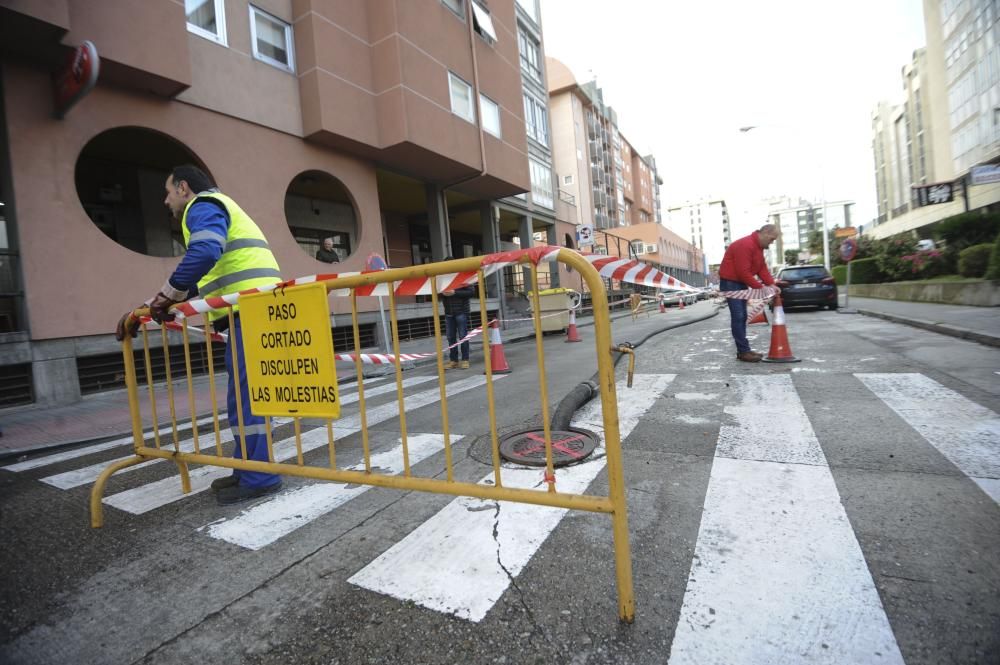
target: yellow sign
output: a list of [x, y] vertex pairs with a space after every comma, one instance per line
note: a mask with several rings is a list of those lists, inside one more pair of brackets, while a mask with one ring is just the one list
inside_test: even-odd
[[239, 297], [239, 302], [247, 376], [249, 384], [252, 414], [264, 416], [295, 416], [339, 418], [340, 407], [326, 287], [322, 282]]

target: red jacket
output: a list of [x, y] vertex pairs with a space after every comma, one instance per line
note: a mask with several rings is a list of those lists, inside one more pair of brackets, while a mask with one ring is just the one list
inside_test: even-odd
[[755, 231], [749, 235], [732, 242], [726, 251], [719, 269], [719, 278], [740, 282], [751, 288], [762, 288], [761, 280], [765, 285], [774, 285], [774, 280], [765, 263], [763, 251], [759, 243], [759, 233]]

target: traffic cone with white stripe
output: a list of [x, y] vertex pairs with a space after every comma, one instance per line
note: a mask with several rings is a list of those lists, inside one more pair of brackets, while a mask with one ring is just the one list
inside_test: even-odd
[[577, 329], [575, 317], [575, 309], [569, 309], [569, 323], [567, 329], [567, 337], [565, 342], [581, 342], [582, 340]]
[[762, 324], [767, 325], [768, 321], [765, 314], [762, 308], [757, 314], [748, 321], [748, 325], [758, 324]]
[[512, 371], [506, 361], [503, 349], [502, 341], [499, 328], [499, 321], [496, 318], [489, 323], [490, 329], [490, 357], [492, 373], [497, 374], [506, 374]]
[[763, 362], [787, 363], [801, 362], [792, 353], [789, 344], [785, 322], [785, 318], [780, 295], [776, 295], [774, 300], [773, 315], [774, 319], [772, 329], [770, 348], [767, 357], [763, 358]]
[[679, 301], [679, 309], [682, 310], [685, 308], [685, 297], [681, 294]]
[[664, 298], [661, 294], [658, 299], [659, 303], [659, 313], [664, 313], [667, 311], [665, 305], [665, 300]]

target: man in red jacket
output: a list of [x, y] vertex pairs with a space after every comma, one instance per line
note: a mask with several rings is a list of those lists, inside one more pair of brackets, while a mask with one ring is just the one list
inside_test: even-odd
[[[763, 252], [780, 235], [780, 231], [776, 225], [768, 224], [750, 234], [731, 243], [727, 249], [719, 269], [720, 291], [741, 291], [749, 288], [762, 289], [765, 285], [774, 286], [775, 282], [766, 265]], [[727, 300], [731, 315], [731, 331], [737, 347], [737, 359], [746, 362], [759, 362], [764, 355], [752, 351], [746, 336], [747, 312], [747, 300], [731, 298]]]

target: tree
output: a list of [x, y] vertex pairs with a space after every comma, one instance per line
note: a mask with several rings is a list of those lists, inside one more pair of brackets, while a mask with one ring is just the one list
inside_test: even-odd
[[798, 250], [793, 249], [789, 249], [784, 251], [784, 263], [787, 265], [794, 265], [798, 263]]

